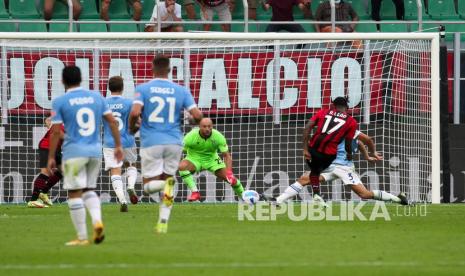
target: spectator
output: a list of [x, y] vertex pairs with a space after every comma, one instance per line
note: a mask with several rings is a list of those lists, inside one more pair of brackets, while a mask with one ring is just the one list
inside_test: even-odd
[[[335, 0], [335, 21], [353, 21], [353, 24], [336, 24], [335, 32], [353, 32], [355, 29], [356, 23], [359, 19], [357, 14], [351, 5], [351, 4], [343, 2], [343, 0]], [[315, 16], [315, 21], [331, 21], [331, 8], [330, 3], [331, 2], [327, 1], [320, 4], [317, 9]], [[332, 32], [331, 24], [316, 24], [316, 32]]]
[[186, 12], [187, 18], [191, 20], [196, 20], [197, 18], [196, 12], [195, 9], [195, 4], [194, 0], [184, 0], [183, 2], [183, 6]]
[[[142, 12], [142, 6], [140, 0], [127, 0], [128, 4], [132, 6], [133, 10], [133, 20], [138, 21], [140, 21]], [[101, 5], [101, 7], [100, 16], [103, 20], [108, 21], [110, 20], [108, 11], [112, 0], [102, 0]]]
[[[48, 21], [52, 19], [53, 15], [53, 11], [56, 0], [44, 0], [44, 11], [43, 9], [44, 15], [44, 19]], [[74, 20], [78, 20], [79, 17], [81, 12], [81, 8], [80, 1], [78, 0], [72, 0], [73, 6], [73, 16]], [[59, 0], [67, 5], [69, 5], [68, 4], [67, 0]]]
[[[298, 6], [303, 12], [310, 4], [312, 0], [306, 0], [302, 1], [298, 0], [266, 0], [263, 4], [263, 9], [268, 10], [271, 6], [272, 10], [272, 16], [271, 21], [294, 21], [293, 12], [293, 6]], [[278, 32], [282, 30], [285, 30], [289, 32], [306, 32], [300, 24], [269, 24], [267, 27], [266, 32]]]
[[[256, 20], [257, 18], [256, 9], [257, 11], [257, 1], [259, 0], [247, 0], [248, 4], [248, 17], [249, 19]], [[241, 1], [243, 0], [239, 0]]]
[[[181, 9], [181, 5], [177, 4], [175, 0], [165, 0], [164, 2], [162, 1], [159, 2], [160, 6], [159, 12], [160, 16], [160, 22], [167, 21], [182, 21]], [[182, 32], [183, 30], [182, 25], [170, 23], [161, 23], [161, 32]], [[145, 30], [147, 32], [151, 32], [156, 31], [157, 13], [158, 5], [155, 5], [153, 11], [150, 21], [155, 23], [151, 24], [147, 24]]]
[[[206, 21], [213, 21], [213, 13], [216, 12], [220, 21], [231, 21], [232, 19], [231, 10], [235, 9], [234, 8], [234, 4], [233, 0], [197, 0], [201, 7], [201, 20]], [[224, 32], [230, 32], [230, 24], [221, 24], [221, 27]], [[211, 28], [211, 24], [204, 24], [204, 31], [209, 31]]]

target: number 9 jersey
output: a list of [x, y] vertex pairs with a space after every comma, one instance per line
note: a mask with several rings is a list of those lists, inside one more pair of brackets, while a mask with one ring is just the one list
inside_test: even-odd
[[181, 116], [183, 109], [192, 110], [190, 109], [197, 107], [190, 92], [184, 87], [165, 79], [155, 79], [136, 87], [136, 94], [133, 104], [139, 104], [143, 106], [142, 117], [142, 123], [140, 128], [141, 146], [143, 148], [150, 147], [156, 145], [166, 145], [171, 144], [182, 145]]
[[80, 157], [101, 157], [101, 145], [100, 132], [103, 116], [111, 112], [106, 103], [104, 98], [97, 91], [91, 91], [78, 87], [67, 91], [65, 95], [59, 97], [53, 100], [52, 105], [52, 124], [64, 124], [65, 132], [65, 137], [62, 149], [63, 153], [63, 160]]

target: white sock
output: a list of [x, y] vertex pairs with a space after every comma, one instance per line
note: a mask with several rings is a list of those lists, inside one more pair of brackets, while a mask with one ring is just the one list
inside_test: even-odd
[[165, 181], [163, 180], [153, 180], [145, 184], [144, 185], [144, 191], [149, 194], [152, 194], [160, 191], [164, 189], [165, 183]]
[[84, 201], [84, 203], [87, 209], [88, 210], [92, 220], [92, 224], [94, 225], [98, 222], [102, 222], [101, 208], [100, 201], [100, 200], [97, 194], [93, 191], [88, 191], [84, 193], [83, 193], [82, 197]]
[[289, 199], [297, 195], [301, 191], [303, 187], [300, 183], [296, 181], [295, 183], [287, 187], [283, 194], [280, 195], [276, 200], [278, 204], [280, 204]]
[[167, 206], [162, 202], [160, 203], [159, 218], [159, 222], [166, 223], [168, 222], [170, 216], [171, 210], [173, 205], [169, 206]]
[[127, 189], [134, 189], [137, 178], [137, 173], [138, 173], [136, 168], [132, 166], [127, 168]]
[[118, 200], [121, 204], [127, 204], [123, 189], [123, 185], [121, 175], [112, 175], [111, 178], [112, 186], [117, 196]]
[[86, 240], [88, 238], [87, 234], [86, 219], [86, 212], [84, 207], [84, 203], [82, 198], [71, 198], [69, 199], [68, 200], [68, 204], [70, 212], [70, 214], [75, 230], [76, 230], [78, 239], [82, 240]]
[[376, 200], [387, 201], [392, 201], [398, 203], [402, 201], [396, 196], [384, 191], [380, 190], [373, 190], [374, 197], [372, 197]]

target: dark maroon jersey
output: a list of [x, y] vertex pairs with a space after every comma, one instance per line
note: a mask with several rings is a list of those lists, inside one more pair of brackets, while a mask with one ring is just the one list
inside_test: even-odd
[[356, 120], [351, 116], [344, 112], [340, 112], [336, 110], [331, 110], [323, 109], [314, 115], [310, 120], [315, 122], [317, 129], [310, 141], [309, 147], [319, 152], [330, 155], [337, 155], [337, 148], [340, 142], [345, 138], [351, 139], [355, 136], [355, 132], [358, 127]]
[[[52, 128], [48, 129], [46, 133], [40, 141], [39, 144], [39, 148], [44, 149], [49, 149], [50, 143], [51, 129]], [[57, 151], [60, 151], [61, 146], [62, 142], [61, 138], [57, 146]], [[61, 129], [64, 133], [64, 126], [62, 123], [61, 128]]]

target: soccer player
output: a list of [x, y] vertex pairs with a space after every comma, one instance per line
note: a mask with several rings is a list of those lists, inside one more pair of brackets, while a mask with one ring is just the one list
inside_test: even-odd
[[51, 174], [47, 168], [49, 145], [50, 145], [51, 125], [51, 118], [47, 117], [45, 120], [45, 124], [48, 130], [40, 141], [39, 144], [39, 160], [40, 172], [38, 176], [34, 179], [33, 189], [30, 201], [28, 202], [27, 206], [31, 208], [41, 208], [48, 207], [53, 205], [52, 201], [48, 198], [48, 193], [51, 188], [62, 179], [61, 167], [61, 160], [62, 156], [61, 151], [61, 143], [64, 137], [63, 126], [61, 126], [60, 139], [59, 146], [58, 144], [55, 158], [57, 163], [57, 169]]
[[130, 115], [129, 126], [132, 133], [138, 131], [137, 120], [141, 117], [140, 133], [141, 143], [140, 153], [142, 174], [145, 194], [153, 194], [163, 190], [163, 198], [160, 203], [159, 214], [159, 219], [155, 229], [157, 233], [167, 233], [168, 222], [173, 203], [173, 189], [175, 182], [173, 177], [177, 170], [182, 153], [182, 148], [181, 113], [184, 109], [188, 110], [193, 119], [198, 123], [203, 115], [197, 107], [189, 90], [167, 79], [171, 70], [169, 57], [158, 56], [153, 59], [153, 73], [154, 79], [136, 87], [136, 95]]
[[114, 155], [118, 162], [124, 158], [118, 129], [118, 125], [106, 103], [105, 99], [98, 92], [86, 90], [80, 87], [81, 79], [81, 72], [78, 66], [66, 66], [62, 72], [62, 81], [66, 90], [66, 94], [53, 100], [52, 105], [52, 132], [48, 160], [48, 169], [53, 170], [56, 166], [55, 155], [60, 134], [60, 125], [64, 123], [65, 133], [66, 133], [63, 146], [63, 161], [64, 189], [68, 190], [68, 204], [72, 222], [77, 233], [77, 239], [67, 242], [66, 246], [80, 246], [89, 244], [86, 223], [86, 208], [91, 216], [94, 231], [93, 238], [94, 243], [99, 244], [104, 240], [104, 226], [102, 222], [100, 200], [94, 191], [100, 169], [102, 148], [100, 137], [101, 121], [102, 117], [109, 123], [115, 143]]
[[[182, 160], [179, 166], [179, 173], [185, 183], [192, 192], [187, 201], [200, 201], [200, 194], [192, 175], [193, 173], [208, 170], [224, 181], [229, 183], [238, 197], [241, 198], [244, 189], [239, 180], [234, 175], [232, 171], [232, 158], [229, 152], [227, 143], [225, 138], [220, 132], [213, 128], [213, 124], [210, 118], [203, 118], [199, 124], [199, 128], [192, 129], [184, 138], [184, 150], [187, 154], [186, 158]], [[219, 151], [222, 155], [223, 159], [218, 155]]]
[[[345, 148], [345, 141], [343, 141], [338, 145], [337, 156], [330, 166], [320, 174], [319, 182], [331, 181], [337, 179], [341, 179], [344, 185], [350, 185], [351, 189], [362, 199], [372, 199], [384, 201], [390, 201], [404, 205], [408, 205], [409, 203], [407, 197], [403, 192], [396, 196], [385, 191], [379, 190], [370, 191], [364, 186], [355, 170], [353, 162], [347, 159], [347, 154]], [[382, 160], [382, 155], [377, 152], [372, 138], [365, 134], [357, 130], [353, 141], [354, 155], [359, 148], [365, 159], [371, 162]], [[286, 189], [283, 194], [276, 198], [276, 203], [280, 204], [293, 197], [299, 193], [303, 187], [310, 184], [309, 174], [305, 173], [294, 183], [287, 188]], [[327, 205], [323, 202], [321, 202], [323, 206]], [[365, 146], [368, 146], [368, 152]]]
[[[134, 135], [129, 133], [128, 124], [128, 120], [133, 100], [121, 97], [124, 85], [123, 78], [119, 76], [114, 76], [109, 79], [108, 86], [111, 94], [106, 101], [115, 119], [118, 123], [118, 128], [120, 132], [124, 155], [125, 167], [126, 165], [128, 192], [132, 204], [137, 204], [138, 200], [134, 188], [137, 177], [137, 168], [134, 166], [137, 160], [137, 152]], [[105, 164], [105, 170], [110, 170], [112, 186], [121, 205], [120, 212], [128, 212], [127, 202], [123, 188], [122, 176], [121, 178], [123, 162], [117, 162], [114, 157], [114, 150], [115, 144], [112, 135], [110, 125], [104, 121], [104, 144], [103, 153]]]
[[[323, 201], [320, 195], [319, 182], [320, 173], [331, 165], [331, 163], [335, 160], [337, 152], [337, 148], [341, 141], [345, 139], [345, 147], [348, 160], [352, 160], [352, 141], [357, 129], [357, 124], [356, 120], [346, 113], [348, 106], [348, 100], [344, 97], [337, 97], [333, 102], [334, 108], [328, 110], [323, 109], [313, 116], [306, 125], [303, 134], [303, 146], [304, 156], [310, 168], [310, 183], [312, 187], [314, 201]], [[316, 126], [317, 128], [309, 143], [310, 131]]]

